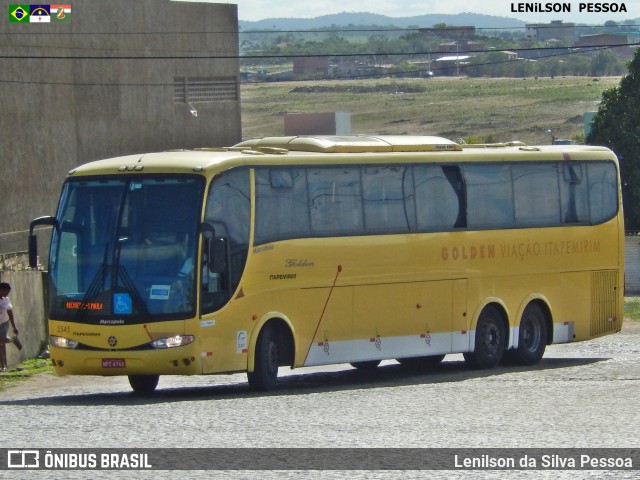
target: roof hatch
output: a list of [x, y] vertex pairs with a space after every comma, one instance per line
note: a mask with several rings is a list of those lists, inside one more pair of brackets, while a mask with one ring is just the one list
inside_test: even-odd
[[245, 150], [266, 151], [263, 153], [271, 153], [266, 149], [283, 149], [294, 152], [343, 153], [390, 152], [448, 151], [462, 150], [461, 146], [451, 140], [434, 136], [377, 136], [352, 135], [348, 136], [304, 136], [282, 137], [269, 137], [247, 140], [230, 148], [234, 150]]

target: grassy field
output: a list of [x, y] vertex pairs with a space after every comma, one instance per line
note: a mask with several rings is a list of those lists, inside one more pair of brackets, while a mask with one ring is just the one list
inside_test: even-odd
[[637, 321], [640, 320], [640, 297], [633, 297], [631, 298], [625, 298], [624, 310], [624, 314], [625, 318], [635, 320]]
[[603, 91], [619, 84], [620, 77], [570, 77], [514, 79], [492, 78], [439, 78], [429, 79], [377, 79], [346, 81], [318, 81], [248, 84], [241, 86], [243, 137], [248, 138], [284, 134], [284, 115], [288, 113], [347, 111], [351, 113], [352, 134], [418, 134], [443, 136], [456, 141], [460, 139], [475, 139], [485, 142], [499, 142], [519, 140], [529, 144], [549, 144], [551, 139], [550, 129], [556, 137], [581, 141], [583, 136], [583, 114], [588, 111], [596, 111]]
[[0, 391], [7, 383], [26, 379], [34, 375], [47, 372], [51, 373], [53, 369], [50, 361], [42, 358], [34, 358], [28, 359], [16, 366], [12, 366], [7, 372], [0, 373]]

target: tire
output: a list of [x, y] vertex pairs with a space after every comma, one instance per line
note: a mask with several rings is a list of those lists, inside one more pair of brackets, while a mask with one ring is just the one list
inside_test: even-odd
[[130, 385], [135, 393], [139, 395], [148, 395], [152, 394], [155, 390], [158, 384], [159, 380], [159, 375], [129, 375], [128, 378]]
[[373, 370], [378, 367], [378, 365], [382, 362], [379, 360], [374, 360], [372, 361], [353, 362], [349, 364], [359, 370]]
[[518, 342], [518, 347], [508, 352], [508, 358], [513, 363], [521, 365], [533, 365], [539, 362], [544, 354], [547, 342], [547, 330], [545, 314], [539, 305], [532, 303], [527, 306], [524, 311], [520, 322]]
[[475, 346], [473, 352], [467, 352], [463, 354], [466, 361], [470, 367], [480, 369], [490, 369], [495, 367], [501, 360], [504, 353], [506, 342], [506, 333], [502, 315], [498, 308], [491, 306], [487, 306], [481, 313], [476, 327], [475, 336]]
[[438, 355], [426, 356], [419, 357], [401, 358], [397, 360], [402, 366], [411, 369], [421, 370], [425, 369], [429, 369], [437, 367], [442, 361], [445, 357], [445, 354]]
[[254, 371], [247, 374], [249, 384], [252, 389], [258, 391], [268, 391], [274, 389], [277, 383], [277, 379], [279, 362], [279, 347], [276, 336], [271, 326], [267, 326], [260, 332], [256, 346]]

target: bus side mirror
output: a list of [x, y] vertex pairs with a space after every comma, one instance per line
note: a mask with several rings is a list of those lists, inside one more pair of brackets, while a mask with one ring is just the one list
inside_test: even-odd
[[221, 237], [216, 237], [215, 228], [210, 224], [205, 222], [200, 224], [200, 230], [203, 235], [207, 234], [211, 235], [204, 238], [205, 244], [204, 252], [206, 253], [206, 260], [207, 267], [210, 273], [220, 274], [224, 272], [227, 266], [227, 257], [228, 253], [227, 248], [227, 243], [225, 239]]
[[33, 269], [37, 269], [38, 265], [38, 248], [37, 235], [33, 234], [29, 234], [28, 247], [29, 263], [29, 267]]
[[38, 247], [37, 236], [34, 232], [35, 227], [41, 225], [46, 225], [53, 226], [57, 223], [55, 217], [49, 216], [43, 216], [35, 219], [30, 222], [30, 231], [28, 243], [29, 255], [29, 264], [30, 268], [36, 269], [38, 266]]
[[210, 272], [220, 274], [225, 271], [227, 264], [227, 243], [224, 238], [214, 237], [208, 240], [208, 267]]

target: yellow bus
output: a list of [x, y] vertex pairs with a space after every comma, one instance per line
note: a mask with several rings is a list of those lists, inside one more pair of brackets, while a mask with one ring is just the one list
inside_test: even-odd
[[48, 309], [51, 358], [57, 374], [127, 375], [135, 393], [153, 393], [160, 375], [211, 374], [247, 371], [250, 387], [265, 391], [277, 385], [278, 368], [348, 363], [358, 368], [374, 368], [383, 360], [394, 359], [410, 367], [435, 365], [449, 353], [461, 353], [472, 368], [492, 368], [502, 361], [533, 365], [541, 359], [548, 344], [581, 341], [619, 331], [623, 321], [624, 235], [619, 172], [616, 156], [607, 148], [584, 146], [527, 146], [518, 143], [475, 146], [460, 145], [443, 138], [403, 136], [304, 136], [255, 139], [228, 148], [141, 154], [87, 163], [69, 172], [55, 216], [31, 221], [30, 251], [32, 264], [38, 259], [34, 227], [53, 225], [48, 270]]

